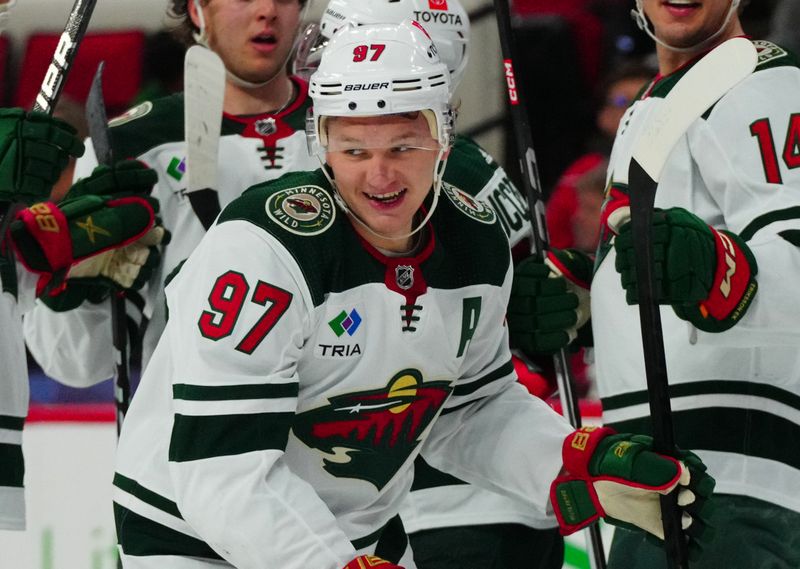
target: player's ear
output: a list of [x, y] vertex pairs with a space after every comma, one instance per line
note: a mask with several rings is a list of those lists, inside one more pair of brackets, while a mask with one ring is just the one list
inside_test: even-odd
[[187, 5], [187, 11], [191, 21], [196, 28], [200, 29], [201, 18], [199, 12], [201, 9], [200, 0], [188, 0]]

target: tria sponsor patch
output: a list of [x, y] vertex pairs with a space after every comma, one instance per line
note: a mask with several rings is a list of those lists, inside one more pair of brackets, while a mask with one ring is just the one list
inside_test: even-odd
[[294, 234], [310, 236], [322, 233], [332, 224], [335, 218], [336, 212], [332, 198], [328, 193], [318, 186], [303, 186], [279, 191], [269, 197], [265, 206], [268, 217]]

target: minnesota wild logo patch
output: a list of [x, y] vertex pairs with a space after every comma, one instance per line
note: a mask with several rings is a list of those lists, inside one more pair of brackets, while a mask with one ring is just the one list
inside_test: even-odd
[[300, 235], [313, 236], [323, 232], [334, 222], [336, 210], [331, 196], [318, 186], [302, 186], [282, 190], [269, 197], [265, 206], [267, 216], [290, 232]]
[[467, 193], [443, 181], [442, 189], [445, 194], [461, 212], [482, 223], [491, 224], [495, 223], [496, 217], [494, 211], [484, 203], [475, 199]]

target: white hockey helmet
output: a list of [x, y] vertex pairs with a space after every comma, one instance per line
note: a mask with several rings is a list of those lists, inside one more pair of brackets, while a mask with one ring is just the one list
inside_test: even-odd
[[306, 131], [309, 138], [309, 149], [312, 154], [320, 155], [327, 145], [325, 117], [348, 117], [398, 114], [421, 111], [428, 121], [432, 137], [443, 148], [449, 148], [452, 137], [452, 114], [449, 104], [449, 76], [446, 66], [439, 59], [436, 48], [427, 32], [416, 21], [406, 20], [399, 24], [373, 24], [360, 26], [348, 25], [338, 31], [325, 49], [318, 70], [309, 78], [309, 93], [313, 102]]
[[[438, 202], [449, 148], [452, 142], [453, 114], [450, 108], [449, 74], [446, 65], [439, 60], [436, 47], [425, 29], [414, 20], [406, 20], [399, 24], [367, 24], [359, 26], [350, 23], [336, 32], [323, 52], [318, 69], [309, 79], [309, 94], [313, 102], [307, 118], [306, 132], [310, 154], [315, 155], [324, 163], [323, 155], [328, 151], [327, 117], [367, 117], [420, 112], [427, 121], [431, 137], [419, 147], [436, 146], [437, 155], [432, 174], [433, 200], [425, 218], [407, 235], [391, 238], [396, 239], [410, 236], [423, 228], [432, 215]], [[334, 198], [342, 210], [349, 213], [370, 232], [381, 237], [349, 209], [327, 167], [322, 168], [335, 190]]]
[[469, 39], [470, 25], [468, 15], [459, 0], [330, 0], [318, 25], [312, 24], [308, 26], [302, 36], [293, 65], [293, 73], [308, 77], [319, 65], [320, 53], [328, 42], [339, 29], [350, 23], [358, 25], [382, 23], [399, 23], [408, 18], [421, 23], [431, 36], [438, 50], [442, 62], [446, 64], [451, 76], [451, 92], [457, 88], [463, 76], [468, 60], [467, 48]]

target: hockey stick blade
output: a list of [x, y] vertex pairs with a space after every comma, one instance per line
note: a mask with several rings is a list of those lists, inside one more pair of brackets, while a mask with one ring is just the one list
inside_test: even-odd
[[184, 105], [185, 137], [187, 148], [187, 195], [193, 209], [205, 228], [209, 228], [220, 211], [218, 194], [215, 189], [217, 185], [218, 151], [225, 86], [225, 68], [219, 57], [212, 51], [196, 44], [187, 51], [184, 64]]
[[[756, 51], [751, 42], [743, 38], [735, 38], [725, 42], [710, 52], [686, 73], [665, 98], [646, 128], [636, 140], [628, 174], [632, 231], [634, 238], [635, 267], [638, 285], [639, 309], [646, 379], [648, 388], [654, 450], [673, 456], [676, 452], [672, 422], [667, 370], [660, 311], [654, 290], [654, 261], [651, 229], [654, 203], [659, 180], [672, 149], [696, 120], [738, 83], [752, 73], [757, 61]], [[687, 544], [681, 528], [681, 513], [677, 505], [677, 496], [674, 492], [661, 498], [662, 520], [668, 561], [672, 567], [687, 568], [688, 564]]]
[[[130, 402], [131, 392], [129, 362], [126, 299], [123, 291], [113, 291], [111, 298], [112, 343], [114, 348], [115, 368], [115, 394], [117, 431], [119, 435]], [[91, 141], [99, 164], [109, 166], [113, 164], [113, 153], [102, 89], [102, 75], [105, 64], [101, 61], [93, 78], [86, 104], [86, 115]]]

